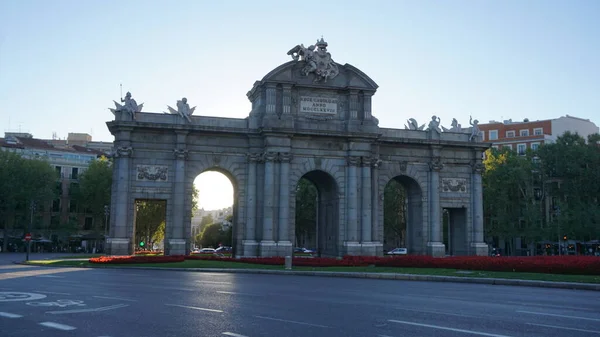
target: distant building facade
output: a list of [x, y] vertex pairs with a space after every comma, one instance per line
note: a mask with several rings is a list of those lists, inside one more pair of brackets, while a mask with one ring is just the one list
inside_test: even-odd
[[202, 219], [206, 216], [211, 216], [214, 222], [212, 223], [221, 224], [223, 230], [225, 230], [231, 226], [231, 222], [226, 219], [233, 214], [233, 207], [231, 206], [226, 208], [215, 210], [209, 210], [199, 209], [194, 212], [191, 219], [191, 223], [192, 235], [193, 237], [202, 232], [203, 228], [201, 225]]
[[[66, 243], [70, 233], [64, 229], [74, 230], [78, 237], [93, 237], [93, 231], [103, 227], [94, 223], [94, 217], [72, 198], [73, 194], [79, 183], [79, 177], [87, 168], [90, 162], [101, 156], [110, 156], [112, 143], [102, 142], [92, 142], [91, 136], [84, 134], [69, 134], [69, 138], [73, 135], [86, 135], [87, 137], [78, 136], [74, 139], [60, 140], [55, 139], [51, 140], [38, 139], [27, 133], [20, 133], [6, 132], [4, 138], [0, 138], [0, 150], [14, 152], [19, 154], [28, 159], [45, 159], [56, 171], [59, 177], [56, 185], [57, 193], [57, 198], [47, 204], [41, 205], [36, 205], [33, 222], [34, 226], [32, 233], [36, 238], [51, 243]], [[111, 144], [110, 148], [107, 144]]]
[[526, 119], [521, 122], [506, 120], [502, 122], [495, 121], [485, 124], [479, 124], [483, 141], [492, 143], [492, 147], [497, 149], [508, 148], [518, 152], [519, 155], [524, 155], [528, 149], [535, 150], [541, 145], [545, 143], [552, 143], [560, 136], [566, 132], [577, 133], [582, 137], [587, 139], [588, 135], [600, 132], [599, 127], [589, 120], [568, 115], [557, 118], [545, 120], [533, 121]]

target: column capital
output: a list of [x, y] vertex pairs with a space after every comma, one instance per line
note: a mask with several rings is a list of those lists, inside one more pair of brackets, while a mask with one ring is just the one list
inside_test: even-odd
[[347, 162], [348, 166], [359, 166], [361, 162], [361, 157], [355, 156], [348, 156], [347, 158]]
[[259, 162], [261, 159], [262, 154], [258, 153], [249, 153], [248, 152], [247, 157], [248, 162], [253, 163]]
[[177, 148], [173, 150], [174, 152], [175, 159], [183, 159], [183, 160], [187, 159], [188, 154], [188, 150], [186, 149]]
[[121, 147], [117, 147], [115, 151], [115, 157], [131, 157], [133, 153], [133, 148], [130, 146], [125, 146]]
[[370, 156], [364, 156], [366, 157], [361, 157], [361, 161], [360, 165], [364, 167], [369, 167], [373, 165], [374, 158]]
[[281, 152], [277, 154], [279, 155], [278, 156], [277, 160], [281, 162], [286, 163], [291, 161], [292, 157], [291, 153], [287, 152]]
[[378, 157], [372, 157], [371, 160], [371, 164], [373, 168], [379, 168], [383, 163], [383, 161]]
[[444, 166], [439, 157], [434, 157], [430, 163], [429, 164], [430, 170], [433, 171], [438, 171], [442, 170]]
[[481, 174], [485, 168], [484, 164], [480, 161], [472, 161], [470, 164], [474, 173], [479, 174]]
[[278, 156], [278, 153], [276, 152], [264, 152], [261, 159], [266, 162], [272, 162], [276, 160]]

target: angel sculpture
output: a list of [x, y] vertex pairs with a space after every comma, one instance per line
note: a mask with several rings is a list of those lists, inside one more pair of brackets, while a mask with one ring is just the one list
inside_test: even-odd
[[121, 105], [115, 101], [113, 101], [115, 105], [116, 109], [110, 108], [108, 109], [114, 114], [117, 112], [126, 112], [130, 113], [133, 119], [135, 119], [135, 114], [141, 111], [143, 107], [143, 103], [139, 105], [137, 103], [132, 97], [132, 94], [129, 92], [127, 92], [125, 98], [121, 98], [121, 102], [125, 104]]
[[409, 126], [405, 125], [405, 129], [410, 130], [423, 130], [425, 126], [425, 124], [424, 124], [420, 126], [419, 127], [417, 121], [413, 118], [407, 119], [408, 125]]
[[[169, 106], [167, 106], [170, 113], [173, 114], [178, 114], [189, 122], [191, 123], [191, 119], [190, 117], [193, 113], [196, 107], [190, 108], [188, 103], [187, 102], [187, 97], [186, 99], [185, 97], [180, 100], [177, 101], [177, 110], [176, 110]], [[163, 113], [167, 114], [167, 111]]]

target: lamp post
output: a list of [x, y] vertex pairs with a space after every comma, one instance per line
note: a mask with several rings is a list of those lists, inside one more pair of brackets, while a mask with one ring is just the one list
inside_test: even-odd
[[[30, 222], [28, 225], [27, 231], [26, 231], [28, 236], [32, 227], [33, 229], [33, 214], [35, 210], [36, 206], [34, 200], [31, 200], [30, 205]], [[26, 239], [26, 246], [27, 244], [26, 251], [26, 261], [29, 261], [29, 257], [31, 249], [31, 237], [27, 238]]]
[[110, 213], [110, 209], [108, 205], [104, 205], [104, 213], [105, 219], [104, 226], [104, 230], [105, 240], [108, 235], [108, 217]]

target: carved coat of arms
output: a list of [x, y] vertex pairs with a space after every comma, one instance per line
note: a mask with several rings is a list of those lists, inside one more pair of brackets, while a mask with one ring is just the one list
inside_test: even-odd
[[315, 75], [314, 82], [324, 82], [335, 77], [339, 74], [339, 69], [337, 64], [333, 60], [330, 53], [326, 50], [328, 45], [322, 38], [314, 45], [310, 45], [308, 48], [301, 44], [296, 46], [286, 53], [292, 56], [293, 59], [297, 61], [302, 61], [306, 62], [300, 73], [304, 76], [308, 76], [311, 72]]

